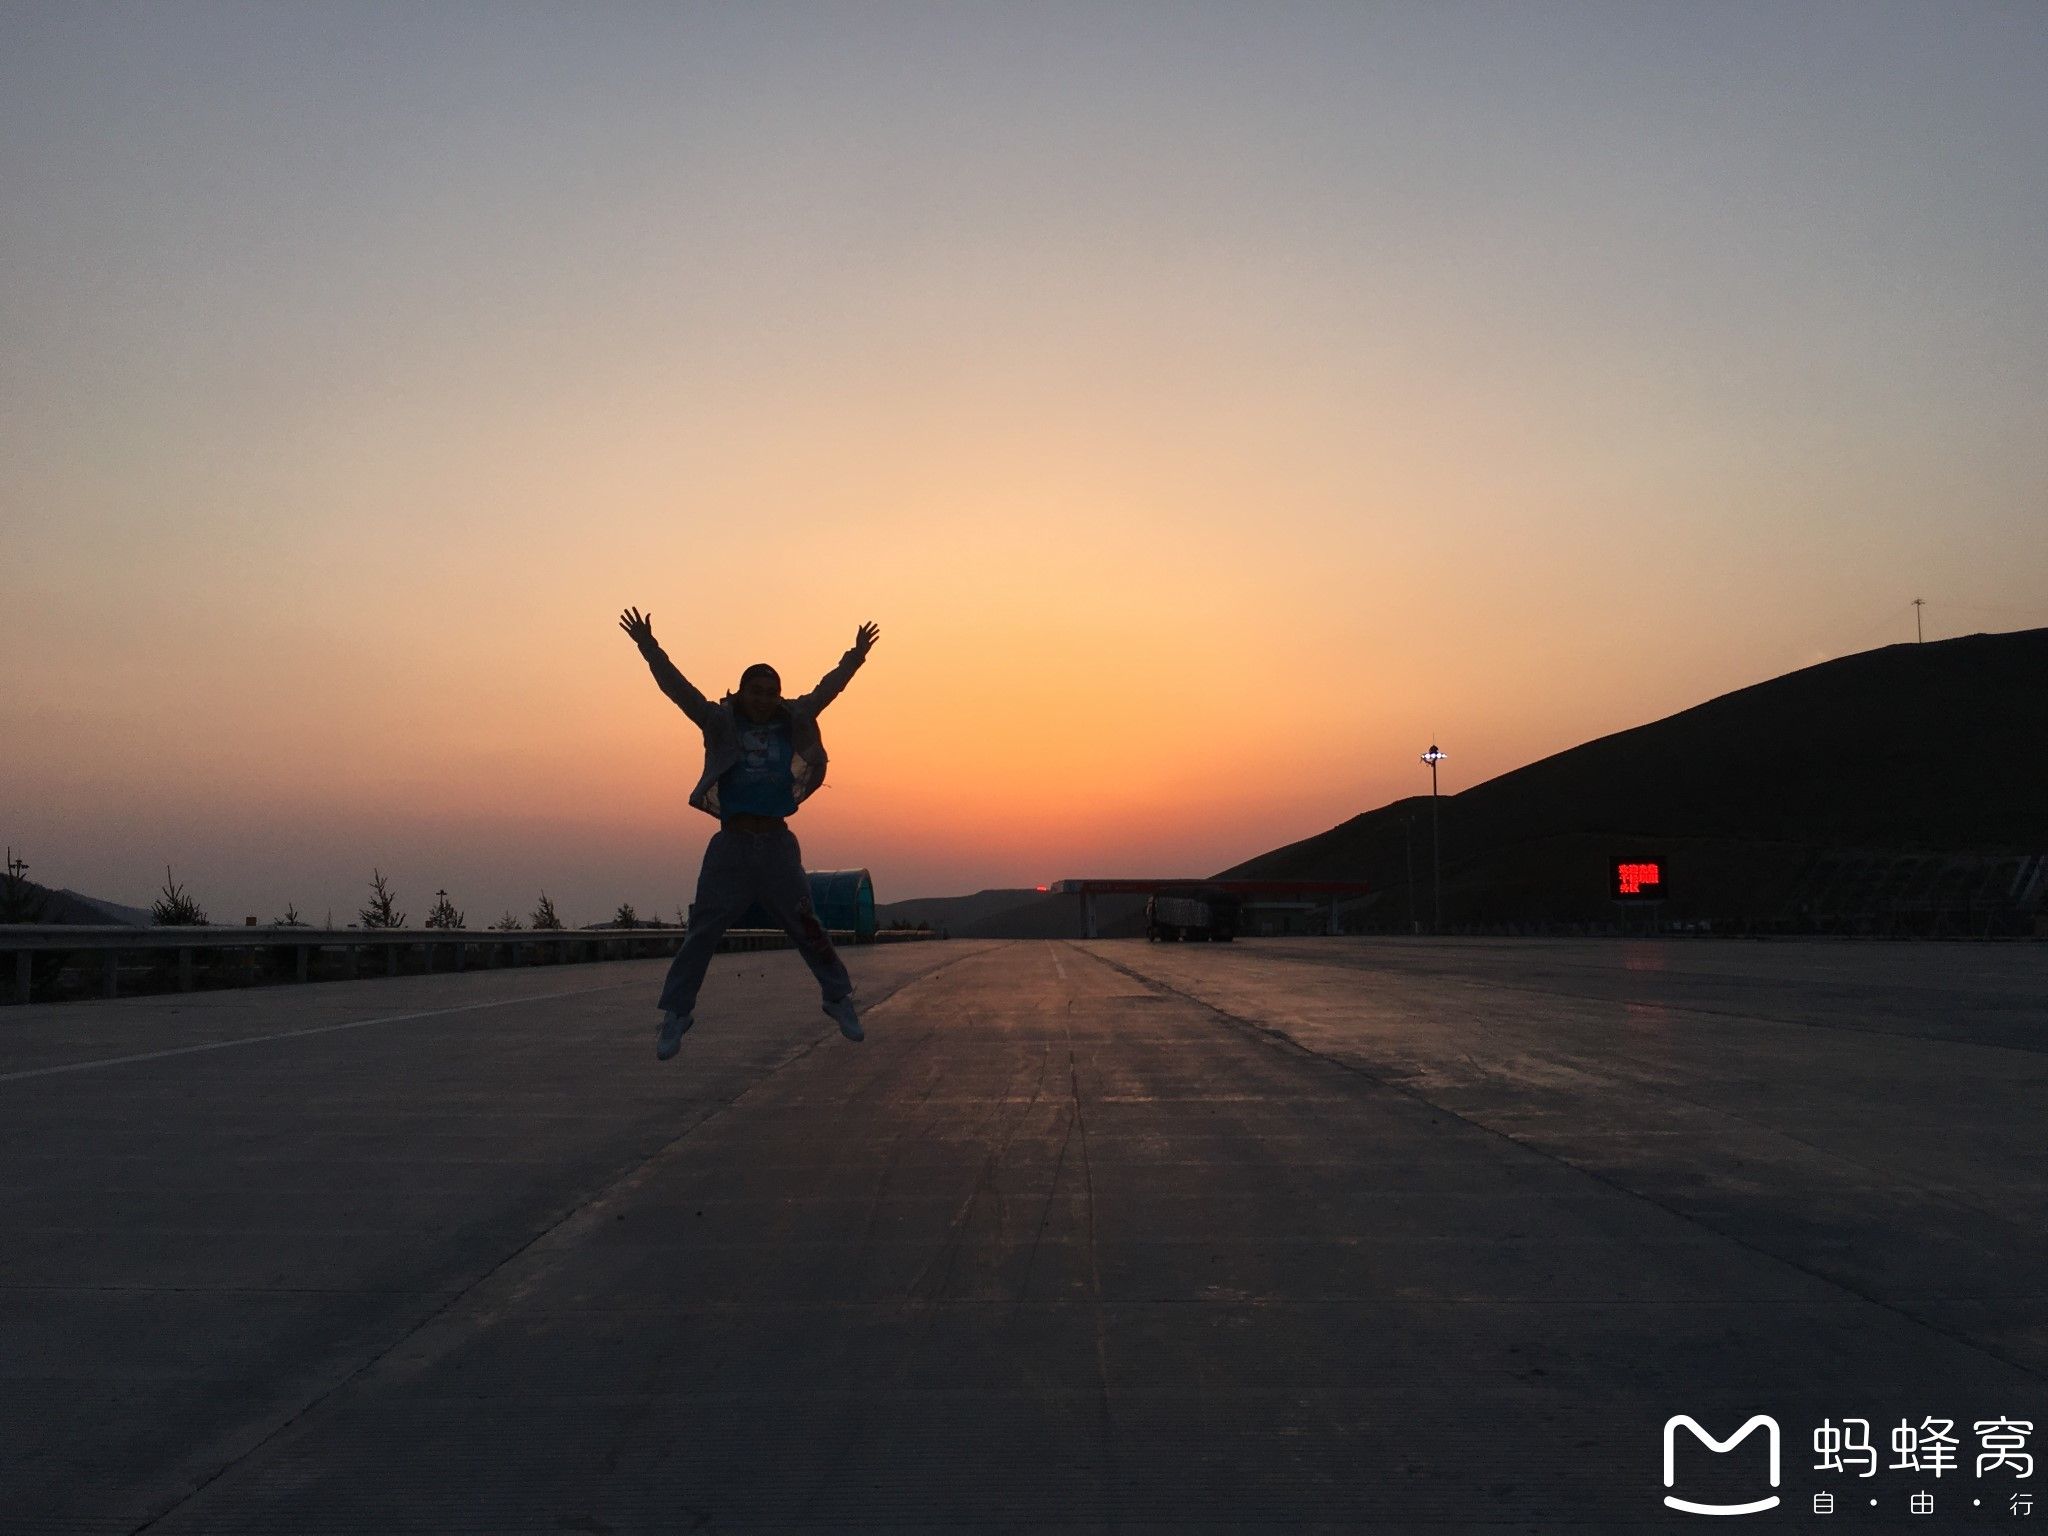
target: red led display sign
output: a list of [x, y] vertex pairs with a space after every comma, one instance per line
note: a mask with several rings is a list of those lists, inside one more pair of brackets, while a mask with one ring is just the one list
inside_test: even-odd
[[1637, 856], [1615, 856], [1610, 859], [1610, 898], [1616, 901], [1627, 902], [1659, 901], [1665, 898], [1665, 861], [1659, 857]]

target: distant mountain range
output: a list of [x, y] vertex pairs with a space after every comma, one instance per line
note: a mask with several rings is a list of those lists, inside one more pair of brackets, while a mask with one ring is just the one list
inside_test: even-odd
[[[898, 919], [914, 924], [923, 921], [953, 937], [1049, 938], [1071, 936], [1080, 933], [1079, 898], [1068, 895], [1051, 895], [1031, 888], [986, 890], [965, 896], [918, 898], [877, 906], [878, 921], [884, 926]], [[1143, 931], [1143, 896], [1097, 898], [1097, 932], [1102, 937], [1130, 937]]]
[[148, 911], [89, 896], [64, 888], [49, 888], [24, 879], [23, 884], [32, 897], [39, 895], [45, 904], [41, 921], [66, 924], [148, 926], [152, 925], [152, 914]]
[[57, 894], [70, 900], [82, 903], [95, 910], [108, 914], [108, 920], [135, 926], [150, 926], [154, 921], [150, 910], [125, 905], [102, 898], [92, 897], [61, 887]]
[[927, 923], [935, 930], [944, 929], [951, 933], [963, 933], [968, 926], [1037, 902], [1045, 894], [1032, 888], [993, 888], [962, 896], [917, 898], [877, 905], [877, 921], [883, 928], [898, 921], [912, 924]]

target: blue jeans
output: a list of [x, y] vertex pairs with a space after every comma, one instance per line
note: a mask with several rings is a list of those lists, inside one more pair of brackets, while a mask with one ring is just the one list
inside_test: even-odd
[[720, 828], [706, 847], [686, 937], [668, 970], [657, 1006], [690, 1014], [721, 936], [756, 901], [789, 936], [821, 985], [825, 1002], [835, 1002], [853, 992], [849, 973], [812, 907], [798, 840], [788, 828], [757, 832]]

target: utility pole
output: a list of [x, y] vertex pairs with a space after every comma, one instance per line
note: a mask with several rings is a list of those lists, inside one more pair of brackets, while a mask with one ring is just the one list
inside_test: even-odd
[[1916, 643], [1924, 643], [1924, 634], [1922, 628], [1922, 608], [1924, 600], [1917, 597], [1911, 601], [1915, 607], [1916, 629]]
[[1433, 932], [1441, 934], [1440, 824], [1438, 810], [1438, 765], [1447, 757], [1434, 742], [1420, 760], [1429, 765], [1432, 778], [1432, 847], [1434, 915], [1433, 920]]

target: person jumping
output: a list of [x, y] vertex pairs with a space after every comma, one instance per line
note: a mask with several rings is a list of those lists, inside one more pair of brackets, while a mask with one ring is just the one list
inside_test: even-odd
[[738, 691], [713, 704], [680, 673], [654, 638], [650, 616], [628, 607], [619, 625], [634, 640], [660, 688], [704, 734], [705, 767], [688, 803], [721, 821], [706, 847], [684, 942], [670, 965], [657, 1005], [664, 1012], [657, 1036], [657, 1058], [665, 1060], [677, 1054], [682, 1034], [692, 1026], [695, 999], [723, 933], [756, 902], [789, 934], [823, 989], [824, 1010], [849, 1040], [863, 1040], [849, 973], [813, 909], [798, 841], [785, 820], [823, 781], [827, 764], [816, 716], [843, 690], [880, 635], [874, 623], [861, 624], [853, 645], [808, 694], [784, 701], [776, 669], [759, 662], [744, 670]]

